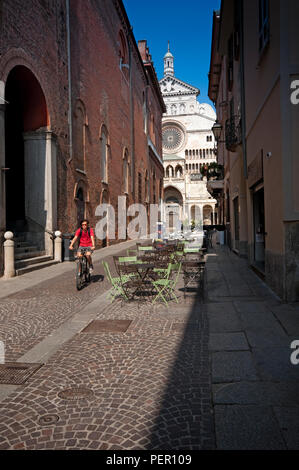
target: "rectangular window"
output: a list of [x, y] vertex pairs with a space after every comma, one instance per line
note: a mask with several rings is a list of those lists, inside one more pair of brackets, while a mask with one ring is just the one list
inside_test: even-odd
[[259, 52], [262, 53], [267, 45], [269, 41], [270, 37], [269, 14], [269, 0], [259, 0]]

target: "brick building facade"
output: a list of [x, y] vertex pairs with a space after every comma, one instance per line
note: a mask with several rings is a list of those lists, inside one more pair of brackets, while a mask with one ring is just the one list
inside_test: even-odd
[[[5, 230], [12, 230], [16, 236], [21, 235], [42, 254], [53, 256], [52, 232], [58, 229], [64, 233], [73, 232], [81, 217], [87, 217], [93, 226], [98, 221], [94, 211], [100, 203], [109, 202], [117, 209], [118, 195], [126, 195], [128, 205], [134, 202], [158, 203], [161, 198], [163, 170], [162, 159], [161, 121], [164, 105], [146, 42], [141, 40], [138, 48], [131, 27], [121, 0], [104, 0], [97, 2], [90, 0], [32, 0], [25, 2], [19, 0], [0, 2], [0, 165], [2, 169], [0, 183], [0, 233], [2, 241]], [[1, 258], [0, 271], [4, 271]]]

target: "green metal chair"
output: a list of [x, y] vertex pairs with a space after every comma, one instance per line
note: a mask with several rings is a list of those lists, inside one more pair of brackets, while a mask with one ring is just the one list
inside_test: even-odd
[[122, 257], [118, 257], [119, 264], [120, 263], [124, 263], [137, 262], [138, 260], [137, 261], [137, 256], [125, 256], [127, 257], [120, 256]]
[[151, 246], [138, 246], [138, 251], [143, 251], [141, 252], [149, 251], [153, 251], [153, 247]]
[[111, 298], [111, 304], [117, 296], [121, 296], [127, 300], [128, 298], [125, 293], [122, 287], [123, 283], [129, 280], [130, 279], [126, 276], [112, 277], [108, 263], [106, 261], [102, 261], [105, 273], [112, 287], [108, 294], [108, 299]]
[[[153, 305], [160, 297], [164, 301], [167, 306], [168, 304], [166, 297], [172, 298], [170, 297], [173, 296], [178, 304], [177, 296], [175, 294], [175, 288], [180, 274], [182, 263], [174, 263], [176, 264], [169, 263], [167, 270], [166, 276], [162, 279], [157, 280], [152, 283], [155, 288], [158, 292], [156, 296], [153, 300]], [[170, 278], [173, 272], [176, 272], [174, 279]]]

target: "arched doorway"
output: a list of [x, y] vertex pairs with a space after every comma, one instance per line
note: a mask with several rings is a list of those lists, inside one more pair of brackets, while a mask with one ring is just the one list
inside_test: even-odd
[[85, 201], [84, 192], [82, 187], [79, 187], [77, 190], [76, 196], [75, 201], [76, 199], [77, 217], [77, 227], [81, 226], [80, 225], [80, 223], [85, 217]]
[[209, 205], [205, 205], [203, 208], [203, 224], [206, 225], [212, 225], [212, 216], [213, 210], [211, 206]]
[[168, 231], [172, 233], [180, 230], [183, 222], [182, 218], [183, 198], [181, 193], [176, 187], [169, 186], [164, 189], [165, 213], [166, 232]]
[[52, 251], [52, 243], [46, 230], [51, 231], [56, 230], [57, 212], [56, 140], [49, 129], [50, 120], [45, 97], [42, 89], [35, 75], [26, 66], [20, 65], [14, 67], [9, 73], [5, 86], [5, 98], [6, 102], [5, 117], [5, 167], [9, 168], [5, 173], [5, 194], [6, 230], [12, 230], [16, 235], [20, 233], [29, 241], [33, 243], [41, 250]]

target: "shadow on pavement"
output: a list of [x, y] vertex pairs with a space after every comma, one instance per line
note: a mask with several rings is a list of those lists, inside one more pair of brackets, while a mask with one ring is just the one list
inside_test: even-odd
[[208, 346], [208, 322], [202, 299], [199, 295], [199, 289], [190, 308], [190, 313], [187, 321], [183, 324], [182, 340], [178, 349], [163, 397], [162, 396], [160, 411], [152, 430], [148, 450], [156, 449], [165, 450], [186, 449], [190, 450], [215, 449], [213, 416], [212, 412], [210, 370]]

